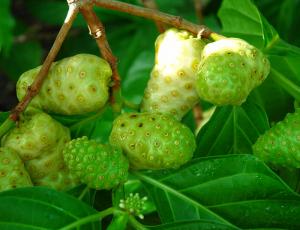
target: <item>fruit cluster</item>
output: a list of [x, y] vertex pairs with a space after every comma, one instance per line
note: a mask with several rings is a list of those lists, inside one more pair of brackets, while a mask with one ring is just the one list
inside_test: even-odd
[[[177, 168], [190, 160], [196, 147], [195, 138], [191, 130], [180, 122], [182, 118], [201, 98], [217, 105], [239, 105], [243, 103], [253, 88], [257, 87], [267, 77], [270, 68], [268, 60], [259, 50], [242, 40], [235, 38], [226, 38], [210, 43], [187, 32], [172, 28], [159, 36], [155, 44], [156, 55], [155, 62], [141, 105], [141, 112], [123, 113], [115, 119], [108, 143], [104, 144], [86, 137], [81, 137], [71, 140], [69, 129], [52, 118], [48, 113], [67, 115], [81, 114], [98, 110], [107, 103], [112, 72], [108, 63], [101, 58], [87, 54], [81, 54], [53, 63], [48, 75], [39, 93], [30, 103], [17, 126], [6, 134], [1, 140], [0, 159], [0, 190], [21, 186], [40, 185], [48, 186], [61, 190], [67, 189], [81, 183], [86, 183], [90, 188], [103, 189], [110, 189], [127, 180], [129, 167], [134, 170], [149, 169], [156, 170]], [[40, 68], [38, 67], [22, 74], [17, 84], [17, 99], [22, 100], [28, 88], [34, 80]]]

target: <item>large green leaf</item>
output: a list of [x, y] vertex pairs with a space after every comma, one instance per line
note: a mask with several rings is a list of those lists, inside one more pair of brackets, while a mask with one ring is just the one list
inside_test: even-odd
[[[37, 229], [41, 230], [52, 229], [58, 229], [81, 219], [87, 216], [97, 213], [96, 211], [84, 203], [69, 195], [51, 189], [40, 187], [31, 187], [27, 188], [15, 189], [0, 193], [0, 230], [9, 230], [28, 229], [32, 230]], [[96, 229], [101, 229], [101, 226], [99, 222], [91, 222], [81, 227], [80, 229], [85, 229], [89, 230]]]
[[134, 173], [145, 185], [149, 193], [155, 202], [158, 212], [163, 223], [169, 223], [175, 221], [185, 221], [189, 220], [210, 221], [223, 224], [228, 228], [233, 228], [237, 226], [241, 228], [277, 228], [300, 229], [300, 197], [295, 193], [261, 161], [252, 155], [226, 155], [224, 156], [202, 158], [196, 159], [179, 169], [173, 172], [156, 172]]
[[300, 45], [300, 39], [298, 30], [300, 23], [300, 17], [299, 13], [300, 7], [300, 1], [290, 0], [279, 1], [277, 0], [266, 0], [262, 1], [260, 0], [255, 0], [256, 5], [257, 5], [264, 15], [272, 24], [275, 27], [282, 38], [296, 45]]
[[230, 106], [218, 107], [215, 111], [209, 122], [201, 129], [197, 136], [197, 148], [195, 153], [195, 157], [216, 155], [231, 154], [252, 153], [252, 146], [260, 135], [266, 131], [269, 128], [267, 116], [264, 110], [249, 98], [248, 101], [241, 106]]
[[278, 34], [271, 25], [267, 23], [258, 10], [254, 4], [249, 0], [242, 0], [244, 1], [236, 0], [224, 0], [218, 14], [221, 20], [222, 26], [223, 26], [222, 30], [224, 34], [230, 36], [239, 37], [251, 43], [257, 47], [262, 49], [272, 42], [278, 38]]
[[166, 224], [155, 226], [147, 227], [151, 230], [216, 230], [216, 229], [220, 230], [224, 230], [237, 229], [237, 228], [223, 224], [211, 221], [204, 221], [195, 220], [191, 221], [179, 221], [167, 224]]

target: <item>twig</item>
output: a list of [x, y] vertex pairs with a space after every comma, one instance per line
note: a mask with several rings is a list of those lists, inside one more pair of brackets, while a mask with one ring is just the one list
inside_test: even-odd
[[[155, 0], [142, 0], [143, 5], [148, 8], [150, 8], [148, 9], [158, 10], [157, 4], [156, 4]], [[154, 21], [156, 25], [157, 29], [160, 32], [158, 33], [163, 33], [165, 31], [165, 27], [164, 24], [159, 21]]]
[[133, 15], [142, 17], [156, 21], [159, 21], [163, 23], [168, 24], [180, 29], [184, 29], [189, 31], [197, 36], [201, 31], [201, 36], [205, 38], [209, 38], [212, 31], [204, 25], [197, 25], [186, 20], [178, 16], [174, 16], [169, 14], [163, 13], [159, 11], [130, 4], [114, 0], [92, 0], [97, 6], [108, 9], [113, 10], [124, 12]]
[[12, 111], [9, 117], [11, 120], [16, 121], [19, 119], [19, 116], [26, 108], [35, 95], [37, 95], [41, 87], [43, 82], [47, 75], [52, 63], [61, 47], [61, 46], [67, 35], [71, 27], [73, 22], [76, 17], [78, 12], [78, 8], [76, 4], [69, 4], [69, 9], [63, 25], [62, 26], [54, 42], [52, 47], [47, 56], [38, 74], [33, 83], [28, 89], [25, 96], [24, 97], [17, 105]]
[[195, 105], [193, 109], [194, 118], [196, 125], [196, 127], [198, 127], [202, 121], [203, 119], [202, 108], [199, 103]]
[[80, 12], [81, 12], [88, 25], [90, 32], [90, 33], [94, 38], [99, 48], [100, 52], [104, 59], [108, 61], [112, 69], [112, 73], [113, 85], [111, 89], [111, 92], [110, 101], [113, 107], [115, 112], [117, 112], [121, 110], [120, 106], [114, 106], [118, 100], [120, 96], [120, 82], [121, 80], [118, 72], [117, 65], [117, 59], [113, 54], [108, 42], [107, 39], [104, 26], [95, 13], [91, 4], [86, 4], [80, 8]]

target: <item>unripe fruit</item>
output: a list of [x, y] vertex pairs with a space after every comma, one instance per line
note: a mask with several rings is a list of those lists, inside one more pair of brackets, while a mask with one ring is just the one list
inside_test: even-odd
[[226, 38], [207, 44], [203, 50], [197, 76], [197, 81], [196, 85], [200, 98], [201, 98], [217, 105], [240, 105], [244, 102], [251, 91], [263, 82], [269, 73], [270, 69], [270, 65], [268, 60], [260, 50], [249, 44], [245, 41], [237, 38]]
[[160, 112], [173, 115], [176, 119], [180, 120], [199, 100], [195, 87], [197, 67], [200, 61], [201, 53], [205, 44], [200, 38], [193, 37], [193, 35], [186, 31], [180, 31], [173, 28], [160, 35], [157, 39], [155, 45], [156, 52], [155, 61], [155, 65], [152, 70], [150, 79], [146, 88], [141, 106], [141, 112]]
[[276, 166], [281, 166], [295, 168], [300, 168], [300, 108], [295, 113], [289, 114], [281, 121], [276, 124], [264, 134], [258, 138], [256, 142], [253, 146], [253, 153], [260, 158], [266, 162]]
[[158, 169], [177, 168], [191, 159], [196, 146], [194, 136], [190, 129], [176, 120], [174, 117], [168, 115], [164, 115], [160, 113], [124, 113], [115, 119], [110, 137], [110, 142], [111, 144], [122, 148], [129, 160], [131, 167], [135, 169]]
[[[97, 110], [104, 106], [108, 99], [109, 94], [108, 89], [112, 73], [110, 66], [105, 60], [96, 56], [88, 54], [80, 54], [64, 59], [57, 62], [53, 63], [38, 95], [31, 101], [30, 105], [48, 112], [68, 115], [81, 114]], [[24, 97], [28, 88], [33, 82], [37, 75], [41, 67], [37, 67], [22, 74], [17, 83], [17, 96], [20, 101]]]
[[30, 186], [32, 186], [32, 183], [28, 174], [24, 167], [24, 165], [17, 153], [13, 150], [7, 147], [1, 147], [0, 150], [0, 191], [8, 190], [14, 188]]
[[81, 181], [89, 186], [89, 187], [97, 189], [111, 189], [115, 187], [119, 184], [124, 182], [127, 180], [129, 163], [127, 159], [123, 156], [122, 152], [119, 148], [115, 148], [109, 145], [105, 145], [101, 144], [94, 140], [90, 140], [86, 137], [81, 137], [83, 138], [78, 138], [71, 141], [66, 145], [63, 152], [64, 160], [70, 171], [78, 176]]
[[67, 190], [72, 188], [80, 184], [80, 182], [77, 176], [72, 173], [65, 167], [65, 168], [58, 170], [60, 171], [55, 171], [51, 172], [44, 177], [40, 179], [36, 179], [35, 181], [35, 185], [40, 186], [45, 186], [50, 187], [57, 190]]
[[[2, 145], [10, 148], [17, 152], [23, 161], [32, 181], [36, 185], [41, 185], [64, 190], [69, 188], [71, 185], [78, 184], [78, 181], [66, 172], [65, 165], [63, 160], [62, 151], [66, 143], [70, 141], [70, 134], [69, 129], [65, 127], [48, 115], [48, 114], [40, 112], [41, 113], [28, 114], [22, 117], [17, 127], [9, 131], [2, 139]], [[67, 183], [64, 181], [70, 181]]]
[[1, 140], [2, 146], [6, 146], [11, 148], [15, 150], [19, 155], [23, 161], [26, 161], [38, 158], [44, 155], [48, 155], [59, 142], [68, 142], [70, 139], [70, 133], [68, 129], [55, 120], [50, 116], [45, 113], [37, 113], [27, 116], [28, 115], [23, 116], [18, 124], [18, 126], [8, 132]]

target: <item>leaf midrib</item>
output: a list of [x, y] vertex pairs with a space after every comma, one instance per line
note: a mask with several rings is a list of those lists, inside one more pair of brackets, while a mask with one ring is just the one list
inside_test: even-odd
[[210, 210], [200, 204], [196, 201], [179, 192], [168, 186], [159, 182], [159, 181], [153, 179], [145, 175], [138, 172], [132, 172], [132, 173], [142, 180], [147, 182], [157, 187], [163, 189], [161, 190], [167, 191], [182, 199], [183, 200], [185, 200], [190, 203], [194, 206], [200, 209], [201, 209], [215, 217], [217, 219], [218, 219], [223, 223], [225, 223], [230, 226], [236, 228], [233, 224], [229, 222]]

